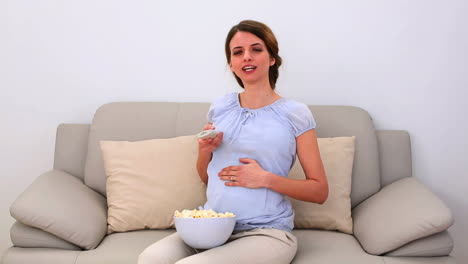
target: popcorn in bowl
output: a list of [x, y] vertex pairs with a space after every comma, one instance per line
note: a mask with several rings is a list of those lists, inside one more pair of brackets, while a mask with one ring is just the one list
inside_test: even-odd
[[218, 213], [213, 210], [209, 209], [210, 210], [199, 210], [196, 209], [192, 210], [183, 210], [180, 213], [177, 209], [174, 213], [175, 218], [176, 217], [191, 218], [212, 218], [231, 217], [235, 217], [234, 213], [228, 212], [222, 213]]
[[218, 213], [213, 210], [199, 210], [195, 209], [193, 210], [182, 210], [182, 212], [176, 210], [174, 213], [174, 221], [177, 232], [181, 238], [185, 243], [193, 248], [200, 249], [207, 249], [219, 246], [223, 244], [228, 240], [234, 229], [236, 222], [236, 217], [233, 212]]

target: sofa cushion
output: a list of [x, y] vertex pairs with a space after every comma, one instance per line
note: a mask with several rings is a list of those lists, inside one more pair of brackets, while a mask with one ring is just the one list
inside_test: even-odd
[[383, 263], [380, 258], [380, 257], [367, 254], [361, 247], [358, 241], [351, 235], [332, 231], [296, 229], [292, 231], [298, 240], [298, 250], [294, 259], [291, 264], [329, 263], [364, 264], [370, 264]]
[[43, 230], [56, 236], [66, 241], [79, 246], [85, 249], [90, 249], [95, 248], [106, 234], [106, 200], [99, 194], [88, 187], [79, 179], [67, 173], [61, 171], [53, 170], [41, 175], [17, 198], [10, 208], [10, 212], [13, 217], [20, 222], [29, 226]]
[[82, 250], [78, 246], [63, 240], [49, 233], [36, 228], [31, 227], [20, 223], [16, 221], [10, 230], [10, 235], [12, 243], [15, 247], [32, 248], [37, 247], [48, 248], [52, 248], [72, 250]]
[[[321, 205], [297, 200], [290, 198], [295, 212], [295, 228], [313, 228], [329, 230], [338, 230], [350, 234], [352, 233], [351, 200], [350, 196], [351, 188], [351, 181], [354, 153], [354, 137], [337, 137], [333, 138], [319, 138], [318, 143], [321, 157], [327, 177], [329, 189], [329, 195], [325, 203]], [[288, 176], [293, 179], [305, 179], [305, 175], [298, 158]]]
[[[295, 257], [291, 264], [327, 263], [368, 264], [382, 263], [380, 257], [369, 255], [363, 251], [359, 244], [353, 236], [337, 232], [312, 230], [293, 230], [293, 234], [298, 238], [298, 251]], [[106, 237], [97, 249], [88, 251], [83, 251], [79, 256], [76, 263], [81, 264], [109, 263], [118, 264], [136, 263], [139, 254], [147, 247], [153, 243], [173, 233], [174, 229], [166, 230], [144, 230], [125, 233], [115, 233]]]
[[38, 264], [77, 264], [76, 260], [78, 256], [82, 251], [68, 250], [63, 249], [47, 248], [28, 248], [12, 247], [7, 249], [0, 263], [5, 264], [31, 264], [29, 263]]
[[[365, 264], [369, 264], [384, 263], [383, 257], [370, 255], [363, 251], [357, 240], [351, 235], [331, 231], [311, 230], [306, 230], [302, 229], [291, 232], [298, 238], [298, 250], [294, 259], [291, 264], [328, 263]], [[105, 238], [97, 249], [81, 252], [76, 261], [76, 264], [87, 264], [106, 263], [119, 264], [136, 263], [139, 255], [144, 249], [153, 243], [175, 232], [174, 228], [165, 230], [145, 230], [122, 233], [115, 233], [110, 235]], [[389, 262], [403, 264], [442, 263], [455, 264], [455, 261], [451, 258], [406, 258], [401, 261], [396, 258], [386, 258], [385, 263]], [[440, 262], [431, 262], [431, 259], [436, 260]]]
[[[2, 260], [6, 264], [21, 264], [25, 263], [46, 264], [97, 264], [104, 263], [121, 264], [136, 263], [139, 255], [144, 249], [153, 243], [175, 232], [174, 228], [166, 230], [146, 230], [112, 234], [105, 237], [99, 247], [93, 250], [77, 251], [58, 249], [51, 249], [37, 248], [33, 249], [12, 247], [7, 250]], [[364, 252], [354, 237], [350, 235], [331, 231], [305, 230], [293, 230], [293, 234], [298, 238], [298, 250], [296, 255], [291, 264], [330, 263], [363, 264], [390, 264], [456, 264], [454, 257], [383, 257], [370, 255]]]
[[392, 183], [373, 196], [362, 203], [353, 210], [354, 228], [354, 234], [366, 251], [371, 254], [379, 255], [396, 249], [408, 243], [443, 231], [450, 227], [454, 221], [453, 215], [448, 207], [426, 187], [413, 177], [408, 177]]
[[198, 156], [198, 142], [196, 136], [183, 136], [169, 139], [157, 139], [133, 142], [125, 141], [102, 141], [101, 145], [107, 177], [108, 223], [108, 233], [144, 229], [160, 229], [169, 228], [173, 223], [173, 214], [175, 210], [192, 209], [204, 204], [206, 200], [206, 186], [200, 179], [196, 169], [196, 164]]
[[99, 247], [94, 250], [82, 251], [76, 260], [75, 264], [92, 264], [103, 263], [122, 264], [137, 263], [138, 257], [143, 251], [147, 247], [159, 240], [175, 232], [175, 229], [169, 229], [165, 230], [144, 230], [121, 233], [114, 233], [107, 236], [105, 238], [102, 242]]
[[459, 264], [461, 263], [457, 262], [455, 258], [451, 256], [446, 256], [442, 257], [382, 257], [382, 264]]
[[407, 257], [424, 257], [445, 256], [449, 255], [453, 249], [454, 245], [453, 241], [448, 231], [447, 230], [442, 232], [426, 237], [413, 241], [397, 249], [392, 251], [385, 254], [385, 256], [400, 257], [402, 256]]

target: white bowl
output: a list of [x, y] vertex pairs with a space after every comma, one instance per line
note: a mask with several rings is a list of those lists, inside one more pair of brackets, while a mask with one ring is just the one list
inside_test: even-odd
[[236, 221], [235, 217], [205, 218], [194, 218], [174, 217], [175, 225], [177, 232], [185, 243], [190, 246], [197, 249], [207, 249], [219, 246], [225, 243], [233, 232]]

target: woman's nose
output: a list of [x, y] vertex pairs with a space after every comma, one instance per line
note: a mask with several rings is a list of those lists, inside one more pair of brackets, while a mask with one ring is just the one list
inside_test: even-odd
[[249, 51], [245, 51], [244, 54], [244, 59], [243, 57], [244, 61], [251, 61], [252, 59], [251, 53]]

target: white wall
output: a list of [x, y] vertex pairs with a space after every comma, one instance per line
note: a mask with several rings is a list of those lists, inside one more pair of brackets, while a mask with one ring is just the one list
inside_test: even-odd
[[368, 0], [354, 1], [340, 0], [318, 1], [186, 1], [182, 4], [178, 1], [47, 1], [2, 0], [0, 5], [0, 129], [2, 144], [0, 170], [2, 181], [0, 188], [0, 252], [10, 246], [9, 229], [13, 221], [8, 212], [9, 205], [38, 175], [52, 167], [55, 130], [59, 123], [89, 123], [97, 106], [112, 101], [196, 101], [207, 102], [235, 88], [236, 84], [226, 66], [223, 48], [225, 35], [231, 26], [243, 19], [251, 18], [266, 22], [274, 30], [280, 42], [280, 53], [285, 60], [278, 85], [279, 94], [310, 104], [356, 105], [368, 110], [379, 129], [401, 129], [409, 131], [412, 138], [414, 174], [445, 201], [455, 214], [456, 224], [450, 229], [456, 244], [454, 254], [461, 263], [468, 263], [467, 201], [464, 196], [468, 191], [467, 135], [466, 108], [463, 103], [468, 94], [468, 5], [466, 1], [406, 0], [380, 1]]

